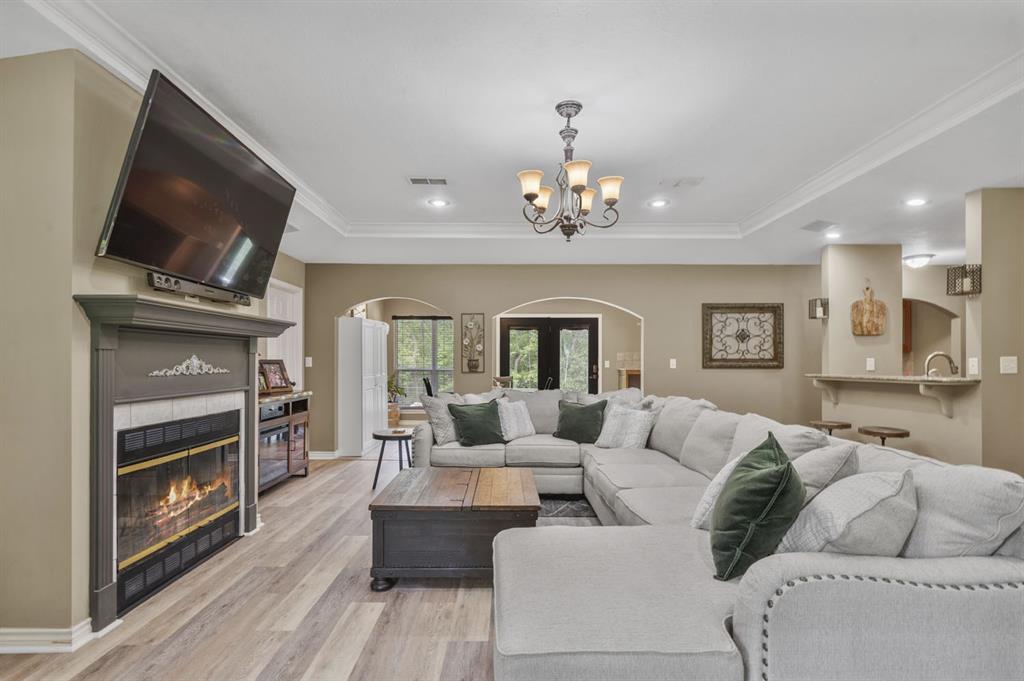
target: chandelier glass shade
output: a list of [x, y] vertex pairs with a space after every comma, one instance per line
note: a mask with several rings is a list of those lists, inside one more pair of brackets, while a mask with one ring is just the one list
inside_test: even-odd
[[[569, 242], [572, 236], [584, 233], [587, 227], [606, 228], [613, 226], [619, 220], [619, 212], [614, 206], [618, 203], [623, 176], [605, 176], [597, 180], [605, 206], [602, 223], [589, 220], [597, 190], [588, 186], [589, 173], [592, 165], [589, 160], [575, 160], [573, 143], [578, 132], [571, 124], [571, 120], [581, 112], [582, 105], [573, 99], [558, 103], [555, 108], [559, 115], [566, 119], [566, 124], [559, 133], [564, 143], [563, 158], [555, 178], [556, 188], [541, 184], [544, 173], [539, 170], [523, 170], [517, 174], [526, 204], [523, 209], [523, 215], [538, 234], [545, 234], [558, 228]], [[551, 203], [551, 197], [558, 191], [558, 207], [546, 219]]]

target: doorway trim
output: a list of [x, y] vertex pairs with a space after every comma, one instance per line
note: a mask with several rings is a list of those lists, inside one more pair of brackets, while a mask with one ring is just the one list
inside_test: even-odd
[[[289, 367], [290, 372], [289, 377], [297, 381], [296, 390], [304, 390], [305, 382], [305, 347], [304, 324], [304, 288], [275, 278], [269, 278], [267, 298], [269, 299], [271, 290], [275, 289], [285, 295], [294, 296], [297, 300], [297, 319], [288, 321], [295, 321], [294, 334], [297, 338], [298, 346], [298, 362], [296, 367]], [[270, 303], [268, 299], [265, 304], [265, 314], [270, 317]], [[274, 341], [281, 342], [281, 337], [274, 339], [267, 339], [268, 344]], [[267, 347], [267, 355], [271, 355]]]

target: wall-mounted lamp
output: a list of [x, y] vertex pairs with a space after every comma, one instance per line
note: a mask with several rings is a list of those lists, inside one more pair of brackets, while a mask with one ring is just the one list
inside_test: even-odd
[[809, 319], [828, 319], [829, 313], [829, 302], [828, 298], [813, 298], [808, 301], [808, 313]]
[[982, 264], [967, 264], [958, 266], [947, 267], [947, 295], [953, 296], [964, 295], [974, 295], [982, 293]]

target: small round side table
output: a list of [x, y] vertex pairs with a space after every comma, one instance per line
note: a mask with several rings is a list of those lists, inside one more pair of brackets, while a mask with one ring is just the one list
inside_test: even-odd
[[884, 426], [863, 426], [858, 428], [858, 433], [869, 436], [880, 438], [882, 446], [885, 446], [886, 438], [907, 438], [910, 434], [909, 430], [901, 428]]
[[851, 428], [852, 424], [848, 422], [831, 420], [810, 420], [809, 425], [817, 429], [826, 431], [831, 436], [834, 430], [843, 430]]
[[412, 428], [390, 428], [388, 429], [373, 431], [372, 438], [381, 442], [381, 444], [372, 489], [375, 489], [377, 484], [384, 453], [387, 442], [394, 441], [398, 443], [399, 455], [398, 459], [400, 472], [403, 468], [403, 444], [406, 457], [410, 468], [412, 468], [410, 444], [413, 432]]

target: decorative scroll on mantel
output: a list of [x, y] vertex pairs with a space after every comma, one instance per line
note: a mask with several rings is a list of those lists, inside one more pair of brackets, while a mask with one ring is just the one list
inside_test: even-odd
[[215, 366], [199, 358], [196, 354], [192, 354], [191, 357], [185, 359], [179, 364], [169, 368], [160, 369], [149, 372], [147, 376], [154, 377], [187, 376], [196, 376], [212, 374], [227, 374], [231, 373], [229, 369]]
[[813, 373], [804, 375], [811, 379], [814, 387], [821, 389], [829, 398], [833, 405], [838, 405], [840, 400], [840, 386], [844, 383], [907, 385], [917, 386], [920, 394], [938, 401], [943, 415], [953, 419], [953, 406], [956, 390], [980, 384], [981, 379], [963, 377], [882, 375], [822, 374]]

